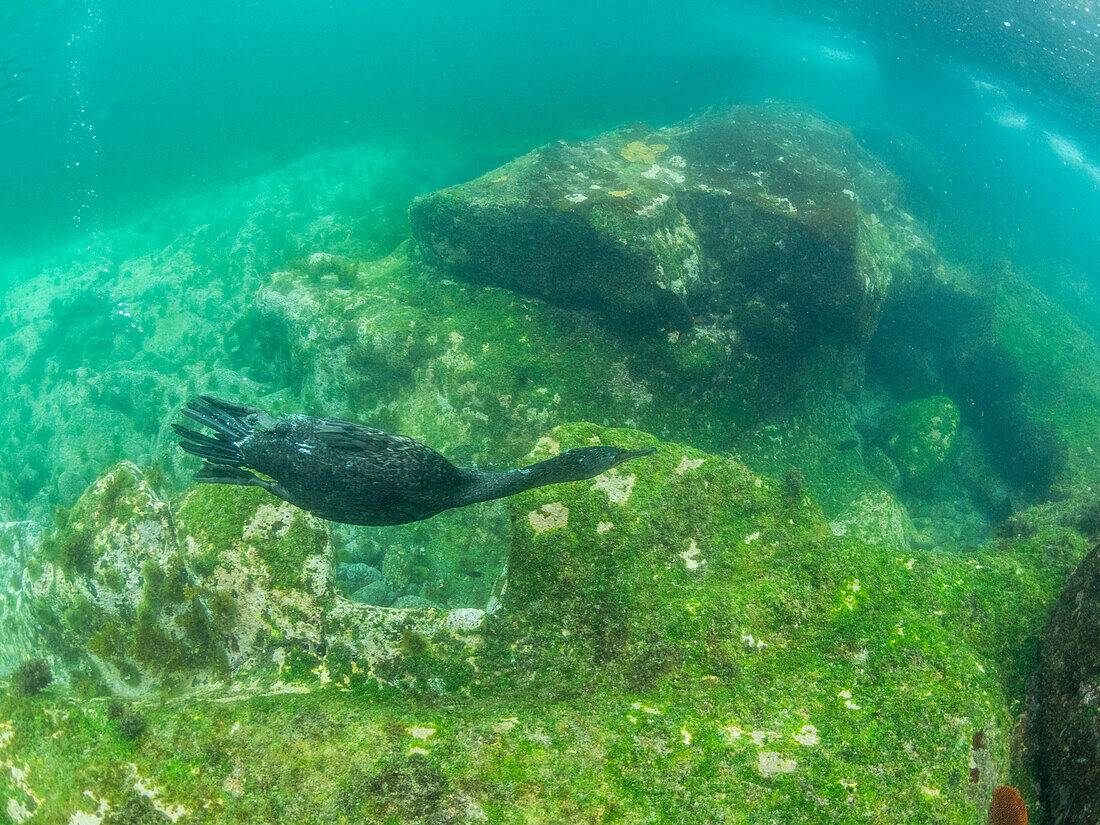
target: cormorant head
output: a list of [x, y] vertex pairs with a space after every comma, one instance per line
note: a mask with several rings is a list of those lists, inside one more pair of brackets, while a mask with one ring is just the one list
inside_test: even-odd
[[611, 446], [596, 446], [567, 450], [552, 460], [555, 479], [561, 481], [573, 481], [587, 479], [599, 475], [611, 468], [629, 460], [654, 453], [656, 449], [627, 450]]

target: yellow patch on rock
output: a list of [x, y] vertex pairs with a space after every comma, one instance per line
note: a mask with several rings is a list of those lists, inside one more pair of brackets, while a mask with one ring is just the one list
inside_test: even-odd
[[662, 144], [656, 144], [648, 145], [640, 141], [632, 141], [622, 148], [621, 153], [622, 157], [629, 162], [642, 162], [650, 165], [655, 164], [657, 156], [667, 150], [669, 146]]

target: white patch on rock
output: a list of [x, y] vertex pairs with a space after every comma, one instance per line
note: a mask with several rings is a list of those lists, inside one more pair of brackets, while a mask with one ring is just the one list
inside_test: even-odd
[[542, 533], [551, 529], [565, 526], [568, 521], [568, 509], [560, 501], [543, 505], [539, 511], [533, 511], [528, 514], [528, 520], [536, 533]]
[[601, 475], [591, 489], [604, 491], [612, 503], [621, 504], [625, 503], [630, 497], [636, 478], [633, 474], [622, 476], [613, 468]]
[[646, 217], [653, 215], [661, 206], [669, 200], [669, 195], [665, 194], [661, 194], [661, 195], [654, 197], [649, 205], [635, 211], [638, 215]]
[[257, 509], [253, 517], [245, 527], [242, 535], [245, 539], [272, 535], [281, 539], [286, 535], [294, 519], [298, 516], [295, 508], [288, 503], [280, 505], [261, 504]]
[[408, 734], [415, 739], [426, 740], [437, 732], [434, 727], [423, 727], [415, 726], [408, 729]]
[[682, 739], [684, 746], [690, 746], [692, 739], [691, 733], [685, 729], [681, 729]]
[[699, 468], [705, 461], [705, 459], [689, 459], [686, 455], [683, 456], [679, 465], [674, 470], [675, 473], [682, 475], [688, 470], [693, 470]]
[[765, 777], [769, 777], [777, 775], [781, 773], [792, 773], [796, 770], [797, 764], [795, 760], [787, 759], [777, 752], [763, 751], [758, 754], [758, 770], [761, 775]]
[[135, 791], [149, 799], [153, 808], [163, 814], [174, 823], [182, 816], [190, 812], [187, 809], [179, 805], [164, 805], [158, 802], [156, 798], [160, 791], [152, 785], [146, 785], [147, 780], [143, 779], [138, 772], [136, 765], [129, 763], [131, 773], [136, 779], [132, 787]]
[[689, 548], [680, 555], [684, 562], [687, 570], [694, 571], [706, 565], [707, 561], [700, 557], [701, 551], [698, 547], [695, 540], [691, 538]]
[[[666, 167], [656, 164], [654, 164], [642, 173], [642, 177], [655, 180], [662, 180], [669, 183], [682, 184], [685, 180], [685, 176]], [[665, 196], [666, 201], [668, 196]]]
[[802, 727], [799, 733], [792, 737], [799, 743], [805, 746], [810, 747], [817, 745], [820, 741], [816, 727], [808, 723]]
[[611, 522], [606, 522], [602, 521], [598, 523], [596, 529], [597, 534], [601, 535], [606, 532], [612, 529], [615, 525]]
[[744, 645], [752, 649], [762, 649], [768, 646], [768, 643], [762, 640], [756, 640], [751, 634], [741, 633], [741, 640]]
[[586, 201], [588, 199], [586, 195], [578, 193], [567, 195], [565, 199], [573, 203], [578, 203]]
[[6, 811], [9, 817], [18, 824], [23, 822], [32, 816], [32, 812], [20, 803], [14, 799], [10, 798], [8, 800]]
[[761, 534], [759, 530], [747, 536], [744, 540], [744, 543], [747, 545], [759, 538]]
[[679, 155], [673, 155], [668, 158], [667, 162], [669, 166], [684, 169], [686, 165], [685, 159]]
[[[69, 818], [68, 825], [100, 825], [107, 811], [108, 810], [104, 807], [101, 812], [94, 813], [76, 812]], [[101, 805], [106, 805], [106, 803], [101, 803]]]
[[303, 577], [309, 582], [308, 589], [315, 595], [321, 597], [325, 596], [331, 588], [333, 574], [331, 560], [325, 555], [319, 554], [306, 560], [303, 569]]
[[477, 608], [460, 608], [449, 611], [444, 619], [443, 626], [451, 631], [473, 631], [480, 628], [485, 612]]
[[420, 747], [411, 747], [409, 750], [409, 755], [418, 754], [418, 755], [427, 756], [430, 752], [424, 748]]
[[[36, 809], [41, 805], [42, 801], [29, 786], [26, 781], [29, 771], [29, 766], [25, 764], [22, 768], [18, 768], [11, 761], [4, 761], [0, 763], [0, 768], [9, 768], [11, 779], [11, 784], [19, 791], [26, 795], [33, 803]], [[8, 814], [15, 822], [20, 823], [32, 815], [32, 812], [16, 800], [9, 798], [7, 809]]]

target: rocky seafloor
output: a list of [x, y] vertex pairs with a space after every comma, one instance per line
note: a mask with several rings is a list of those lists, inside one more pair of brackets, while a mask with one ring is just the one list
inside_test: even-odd
[[[980, 277], [942, 258], [888, 170], [841, 128], [797, 107], [770, 105], [711, 111], [669, 128], [630, 125], [582, 142], [550, 144], [473, 180], [415, 199], [384, 181], [392, 161], [347, 153], [299, 165], [203, 206], [204, 223], [184, 204], [118, 233], [112, 267], [55, 264], [5, 295], [0, 356], [8, 397], [0, 474], [1, 670], [43, 657], [55, 678], [41, 693], [0, 698], [0, 816], [15, 822], [985, 822], [994, 785], [1018, 786], [1037, 821], [1088, 823], [1096, 809], [1097, 713], [1096, 553], [1100, 351], [1064, 310], [1005, 265]], [[422, 439], [457, 462], [509, 467], [592, 443], [658, 450], [591, 481], [548, 487], [397, 528], [332, 527], [256, 489], [195, 485], [168, 426], [197, 392], [225, 395], [274, 410], [343, 416]]]

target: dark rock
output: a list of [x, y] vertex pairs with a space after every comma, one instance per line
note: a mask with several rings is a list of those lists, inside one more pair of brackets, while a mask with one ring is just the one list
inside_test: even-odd
[[960, 420], [959, 410], [951, 399], [944, 396], [935, 396], [900, 404], [888, 414], [883, 422], [881, 436], [883, 449], [898, 469], [904, 483], [916, 492], [925, 491], [944, 470], [957, 449], [957, 437]]
[[1063, 825], [1092, 825], [1100, 819], [1100, 549], [1099, 545], [1089, 553], [1069, 579], [1047, 627], [1043, 641], [1038, 734], [1046, 808], [1051, 814], [1051, 821]]
[[363, 563], [343, 563], [338, 566], [336, 577], [346, 581], [353, 592], [382, 578], [381, 572], [376, 568]]
[[361, 603], [385, 607], [390, 606], [394, 601], [395, 595], [390, 585], [384, 581], [378, 580], [356, 590], [351, 597], [353, 601]]
[[899, 194], [891, 175], [839, 127], [804, 111], [767, 105], [710, 112], [665, 129], [633, 124], [578, 143], [558, 142], [531, 152], [476, 180], [416, 200], [410, 210], [411, 228], [426, 257], [460, 278], [501, 286], [564, 306], [590, 308], [611, 324], [638, 332], [712, 330], [762, 358], [800, 358], [820, 347], [863, 344], [875, 330], [878, 310], [891, 280], [905, 269], [908, 252], [925, 245], [895, 205]]
[[52, 675], [48, 663], [43, 659], [36, 659], [22, 663], [11, 675], [13, 693], [20, 696], [34, 696], [40, 692], [52, 682]]

